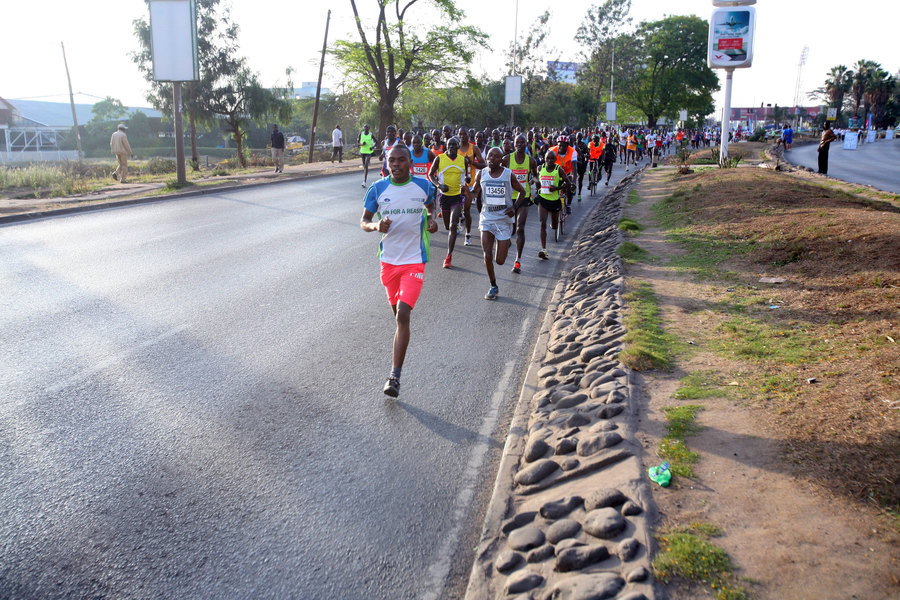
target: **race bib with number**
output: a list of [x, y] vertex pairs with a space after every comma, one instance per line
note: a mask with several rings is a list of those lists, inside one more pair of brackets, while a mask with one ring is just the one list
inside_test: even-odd
[[484, 191], [485, 203], [490, 206], [506, 206], [506, 189], [504, 185], [495, 185], [487, 184], [483, 187]]
[[550, 188], [555, 185], [555, 177], [552, 175], [542, 175], [540, 178], [541, 192], [545, 194], [552, 194], [553, 192]]

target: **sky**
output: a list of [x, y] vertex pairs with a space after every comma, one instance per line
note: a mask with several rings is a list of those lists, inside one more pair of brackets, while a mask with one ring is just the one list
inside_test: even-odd
[[[147, 85], [128, 55], [137, 48], [132, 21], [149, 13], [144, 0], [47, 0], [35, 1], [13, 0], [4, 3], [4, 31], [0, 39], [0, 98], [67, 101], [68, 91], [60, 41], [64, 43], [77, 103], [112, 96], [128, 106], [146, 106]], [[801, 76], [801, 104], [813, 104], [804, 93], [821, 85], [832, 65], [850, 65], [862, 58], [874, 60], [891, 73], [900, 72], [900, 54], [895, 34], [900, 18], [900, 2], [889, 0], [860, 0], [854, 3], [851, 23], [847, 3], [834, 0], [761, 0], [756, 4], [757, 18], [753, 67], [734, 71], [732, 106], [758, 106], [762, 103], [793, 105], [800, 56], [804, 45], [810, 48]], [[240, 25], [239, 50], [266, 86], [286, 83], [285, 69], [294, 68], [294, 85], [317, 79], [328, 8], [332, 9], [328, 40], [355, 39], [356, 34], [350, 0], [230, 0], [233, 20]], [[495, 79], [505, 75], [502, 56], [518, 32], [519, 40], [542, 12], [551, 6], [550, 45], [556, 51], [546, 59], [578, 60], [583, 45], [573, 39], [590, 6], [601, 0], [572, 0], [559, 4], [536, 0], [457, 0], [456, 5], [466, 13], [466, 23], [478, 26], [489, 35], [489, 44], [478, 51], [472, 70]], [[634, 0], [631, 14], [635, 21], [659, 19], [667, 14], [695, 14], [708, 21], [713, 8], [711, 0]], [[323, 86], [339, 91], [342, 81], [340, 72], [326, 62]], [[357, 0], [363, 18], [372, 13], [373, 0]], [[715, 96], [718, 111], [724, 102], [724, 71], [719, 71], [723, 89]], [[408, 13], [411, 21], [428, 10], [417, 5]]]

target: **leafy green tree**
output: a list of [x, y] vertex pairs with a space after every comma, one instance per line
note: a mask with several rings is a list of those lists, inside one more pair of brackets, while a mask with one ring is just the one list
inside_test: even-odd
[[522, 105], [530, 103], [535, 93], [539, 88], [546, 77], [547, 71], [547, 57], [555, 54], [554, 48], [548, 45], [550, 11], [548, 10], [537, 17], [531, 26], [527, 29], [527, 33], [521, 43], [509, 47], [506, 54], [507, 58], [506, 64], [509, 74], [515, 73], [522, 76]]
[[289, 121], [291, 113], [291, 102], [285, 98], [286, 90], [275, 91], [262, 87], [256, 74], [242, 62], [237, 71], [226, 76], [219, 78], [211, 88], [203, 88], [198, 101], [210, 111], [223, 119], [225, 129], [233, 138], [237, 147], [237, 155], [242, 167], [247, 167], [247, 159], [243, 147], [245, 135], [253, 122], [273, 118], [283, 122]]
[[607, 96], [603, 94], [609, 84], [613, 66], [613, 55], [616, 38], [631, 24], [632, 20], [629, 14], [631, 7], [631, 0], [606, 0], [602, 5], [591, 5], [576, 35], [584, 48], [590, 49], [586, 56], [585, 66], [580, 74], [579, 82], [591, 88], [597, 100]]
[[94, 122], [103, 123], [122, 119], [127, 117], [127, 110], [120, 100], [108, 96], [104, 99], [94, 104], [91, 109], [92, 116], [89, 122]]
[[895, 78], [889, 73], [878, 65], [870, 71], [869, 78], [865, 93], [866, 104], [871, 106], [873, 118], [873, 125], [877, 128], [882, 128], [887, 127], [888, 123], [885, 117], [887, 105], [897, 85]]
[[379, 10], [374, 29], [367, 31], [355, 0], [350, 0], [359, 36], [359, 41], [337, 40], [331, 53], [335, 57], [351, 88], [377, 98], [379, 117], [378, 137], [382, 136], [387, 126], [395, 121], [396, 104], [405, 86], [429, 86], [458, 83], [469, 78], [468, 68], [476, 50], [485, 44], [486, 36], [477, 27], [460, 25], [465, 16], [452, 0], [432, 0], [431, 4], [437, 11], [437, 17], [427, 23], [415, 23], [407, 21], [407, 13], [420, 0], [370, 0]]
[[712, 94], [719, 88], [717, 75], [706, 65], [708, 24], [698, 16], [670, 16], [658, 21], [641, 23], [633, 36], [620, 36], [616, 46], [617, 72], [620, 59], [619, 49], [621, 42], [624, 77], [618, 78], [621, 82], [617, 96], [647, 117], [649, 127], [654, 127], [661, 116], [674, 117], [679, 109], [687, 109], [690, 114], [703, 116], [712, 112], [714, 107]]
[[[854, 101], [854, 115], [863, 117], [869, 113], [869, 103], [865, 99], [866, 91], [868, 87], [871, 74], [876, 68], [881, 67], [876, 62], [860, 58], [854, 66], [852, 73], [851, 94]], [[862, 116], [860, 113], [860, 106], [864, 108]]]
[[813, 94], [825, 98], [829, 107], [837, 108], [837, 121], [842, 123], [842, 117], [841, 112], [846, 94], [850, 91], [852, 80], [852, 71], [842, 64], [831, 67], [823, 86], [814, 91]]
[[[196, 142], [198, 125], [209, 127], [217, 126], [217, 117], [224, 117], [226, 130], [234, 137], [237, 147], [242, 150], [243, 136], [248, 124], [246, 118], [237, 115], [233, 109], [252, 108], [247, 114], [256, 117], [275, 114], [288, 115], [290, 107], [287, 90], [293, 85], [288, 81], [286, 87], [267, 91], [259, 84], [258, 77], [249, 71], [245, 60], [237, 55], [239, 26], [232, 22], [229, 3], [219, 0], [197, 0], [198, 55], [200, 70], [200, 80], [184, 84], [182, 91], [182, 102], [188, 116], [192, 163], [197, 169], [199, 161]], [[139, 43], [139, 49], [130, 56], [151, 86], [146, 99], [164, 114], [173, 114], [173, 98], [171, 84], [153, 81], [150, 26], [145, 18], [134, 20], [134, 31]], [[244, 153], [239, 151], [239, 160], [245, 165]], [[240, 90], [241, 85], [256, 86]], [[287, 74], [290, 81], [290, 70]]]

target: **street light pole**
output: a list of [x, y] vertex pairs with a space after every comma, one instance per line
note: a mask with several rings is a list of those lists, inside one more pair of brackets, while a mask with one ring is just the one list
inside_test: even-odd
[[308, 163], [312, 163], [314, 154], [316, 129], [317, 125], [317, 118], [322, 81], [325, 57], [327, 46], [328, 30], [330, 22], [330, 15], [331, 11], [329, 8], [327, 15], [326, 27], [319, 73], [314, 108], [314, 112], [310, 140], [309, 156]]

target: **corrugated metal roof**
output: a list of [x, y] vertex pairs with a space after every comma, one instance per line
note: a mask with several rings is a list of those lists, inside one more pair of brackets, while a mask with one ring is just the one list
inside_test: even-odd
[[[8, 103], [14, 106], [21, 117], [37, 124], [50, 127], [73, 127], [72, 109], [69, 103], [29, 100], [7, 99]], [[93, 104], [75, 104], [75, 107], [79, 125], [84, 125], [91, 119], [92, 115], [91, 111]], [[129, 115], [139, 110], [149, 117], [162, 118], [162, 113], [155, 109], [147, 107], [128, 107], [127, 109]]]

